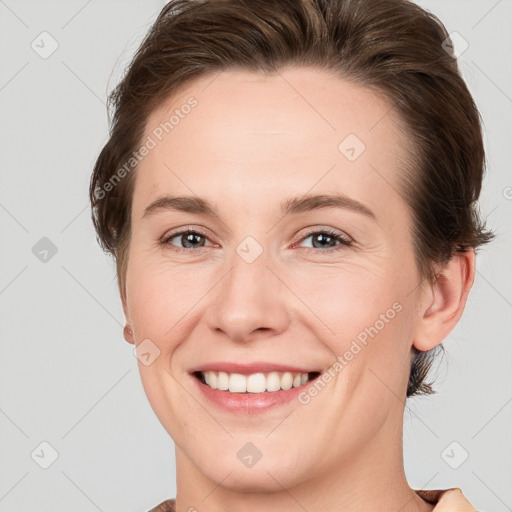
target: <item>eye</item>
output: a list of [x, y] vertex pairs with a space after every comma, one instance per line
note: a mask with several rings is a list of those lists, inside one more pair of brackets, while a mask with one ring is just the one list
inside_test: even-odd
[[[197, 230], [188, 229], [166, 235], [159, 241], [162, 246], [169, 245], [173, 246], [174, 250], [181, 252], [187, 252], [205, 247], [205, 243], [201, 243], [201, 239], [208, 240], [207, 234]], [[322, 230], [312, 231], [300, 240], [304, 241], [312, 237], [313, 247], [306, 247], [307, 250], [313, 249], [324, 248], [319, 252], [329, 252], [339, 250], [343, 247], [349, 247], [354, 243], [351, 239], [335, 231], [324, 229]], [[179, 246], [171, 242], [176, 239], [183, 245]]]
[[302, 242], [312, 237], [313, 250], [319, 247], [326, 249], [319, 252], [330, 252], [333, 250], [341, 250], [340, 246], [349, 247], [353, 244], [353, 241], [347, 237], [335, 231], [323, 229], [324, 230], [313, 231], [302, 238]]
[[[160, 243], [162, 245], [171, 245], [178, 251], [183, 251], [185, 252], [204, 247], [204, 244], [199, 243], [201, 239], [207, 239], [207, 235], [205, 233], [195, 230], [188, 229], [186, 230], [174, 233], [164, 236]], [[175, 239], [176, 239], [184, 245], [182, 247], [178, 246], [170, 242]]]

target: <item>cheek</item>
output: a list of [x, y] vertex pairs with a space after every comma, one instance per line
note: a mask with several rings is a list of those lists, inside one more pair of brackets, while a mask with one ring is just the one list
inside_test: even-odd
[[165, 264], [152, 262], [150, 258], [145, 261], [139, 260], [129, 267], [127, 273], [127, 288], [128, 302], [132, 322], [139, 339], [154, 338], [156, 343], [162, 340], [175, 338], [174, 332], [180, 328], [180, 323], [192, 309], [206, 290], [204, 280], [200, 279], [196, 272], [182, 271]]
[[144, 343], [148, 339], [157, 347], [158, 355], [148, 366], [139, 361], [138, 366], [143, 389], [154, 412], [171, 437], [178, 439], [181, 431], [185, 428], [186, 416], [180, 413], [189, 398], [177, 380], [181, 373], [174, 371], [173, 365], [180, 346], [189, 336], [191, 328], [191, 316], [194, 312], [193, 305], [198, 302], [199, 289], [189, 284], [194, 283], [194, 276], [187, 273], [180, 273], [164, 264], [152, 262], [150, 258], [132, 259], [132, 266], [127, 269], [127, 292], [129, 309], [137, 344]]
[[[300, 297], [307, 297], [307, 305], [314, 314], [309, 326], [328, 347], [332, 353], [333, 364], [336, 357], [343, 375], [339, 382], [343, 389], [343, 394], [348, 397], [355, 396], [381, 399], [383, 394], [389, 394], [386, 385], [395, 390], [401, 390], [408, 377], [412, 326], [412, 317], [409, 305], [411, 299], [403, 284], [406, 280], [400, 281], [391, 277], [395, 274], [389, 269], [385, 272], [371, 274], [366, 272], [338, 268], [328, 273], [324, 271], [309, 275], [307, 279], [294, 283], [296, 291], [300, 285]], [[379, 382], [380, 377], [386, 384]]]
[[[329, 345], [336, 354], [342, 354], [356, 338], [363, 344], [374, 339], [377, 330], [379, 339], [385, 338], [397, 327], [392, 325], [401, 319], [396, 304], [400, 302], [401, 292], [397, 285], [397, 280], [385, 276], [392, 275], [391, 269], [382, 267], [378, 272], [371, 272], [354, 264], [327, 265], [319, 263], [307, 262], [288, 268], [283, 267], [273, 269], [287, 285], [266, 291], [267, 300], [278, 301], [280, 306], [286, 310], [291, 322], [295, 320], [301, 325], [317, 335], [321, 341]], [[223, 298], [218, 296], [212, 301], [219, 278], [225, 271], [218, 266], [209, 264], [177, 266], [169, 262], [153, 261], [149, 258], [132, 259], [127, 274], [127, 291], [131, 319], [138, 339], [153, 338], [156, 343], [166, 341], [166, 347], [161, 346], [161, 350], [168, 348], [173, 339], [179, 340], [179, 334], [191, 317], [198, 318], [207, 307], [215, 307], [214, 303]]]
[[323, 325], [329, 332], [329, 339], [337, 341], [342, 349], [350, 341], [361, 334], [360, 338], [364, 339], [365, 328], [370, 328], [377, 323], [377, 329], [380, 331], [398, 316], [397, 310], [401, 308], [394, 303], [400, 302], [400, 292], [395, 283], [387, 277], [384, 270], [378, 274], [373, 274], [361, 269], [347, 266], [343, 268], [321, 268], [295, 276], [292, 281], [292, 289], [297, 291], [299, 296], [304, 303], [303, 310], [308, 309], [315, 313], [317, 320], [317, 325]]

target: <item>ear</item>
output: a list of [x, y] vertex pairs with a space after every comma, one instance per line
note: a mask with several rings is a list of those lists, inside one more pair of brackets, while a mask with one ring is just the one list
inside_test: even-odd
[[123, 334], [124, 338], [127, 342], [131, 344], [135, 344], [135, 341], [128, 311], [126, 298], [125, 294], [121, 292], [121, 299], [123, 310], [126, 320], [126, 324], [123, 330]]
[[468, 296], [474, 281], [475, 273], [475, 254], [473, 248], [468, 248], [466, 252], [456, 252], [439, 273], [436, 282], [428, 285], [422, 297], [420, 307], [420, 314], [413, 341], [413, 346], [421, 351], [429, 351], [441, 343], [455, 327], [464, 310]]

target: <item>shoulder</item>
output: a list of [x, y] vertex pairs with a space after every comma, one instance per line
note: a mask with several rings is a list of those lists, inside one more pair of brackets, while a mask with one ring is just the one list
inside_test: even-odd
[[433, 512], [476, 512], [476, 511], [466, 498], [460, 488], [451, 488], [453, 489], [441, 490], [418, 490], [415, 492], [428, 502], [436, 505], [433, 510]]
[[173, 499], [168, 499], [158, 505], [147, 512], [175, 512], [175, 500]]
[[[476, 511], [467, 500], [459, 488], [451, 488], [453, 489], [441, 490], [416, 490], [417, 494], [430, 503], [435, 504], [434, 512], [476, 512]], [[175, 512], [175, 499], [168, 499], [153, 508], [149, 512]]]

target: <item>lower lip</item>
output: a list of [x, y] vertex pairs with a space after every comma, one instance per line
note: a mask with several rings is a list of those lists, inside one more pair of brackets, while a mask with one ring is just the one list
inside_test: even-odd
[[291, 402], [312, 383], [319, 377], [310, 380], [303, 385], [287, 390], [282, 390], [273, 392], [251, 393], [232, 393], [228, 391], [213, 389], [200, 381], [196, 376], [191, 375], [200, 391], [207, 399], [223, 409], [232, 413], [236, 413], [244, 415], [251, 415], [265, 412]]

